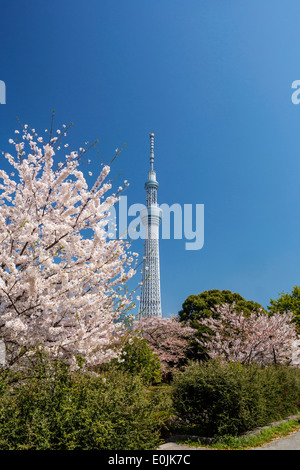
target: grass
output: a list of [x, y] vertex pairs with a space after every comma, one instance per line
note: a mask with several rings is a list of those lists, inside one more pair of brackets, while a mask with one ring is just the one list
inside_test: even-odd
[[203, 447], [218, 450], [245, 450], [252, 448], [259, 447], [266, 443], [270, 442], [275, 439], [286, 436], [300, 429], [300, 420], [293, 420], [282, 423], [279, 426], [263, 429], [257, 434], [238, 436], [234, 436], [228, 435], [220, 437], [219, 441], [209, 445], [203, 443], [199, 440], [193, 442], [189, 440], [180, 443], [193, 447]]

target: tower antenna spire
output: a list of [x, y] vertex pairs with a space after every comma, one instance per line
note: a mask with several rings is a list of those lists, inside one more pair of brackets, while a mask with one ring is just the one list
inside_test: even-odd
[[144, 250], [141, 295], [139, 313], [139, 318], [152, 317], [162, 317], [160, 283], [159, 250], [159, 228], [162, 218], [162, 211], [157, 202], [157, 192], [159, 185], [156, 179], [156, 174], [154, 170], [154, 133], [150, 132], [150, 170], [148, 173], [148, 179], [145, 184], [146, 194], [146, 206], [140, 213], [142, 222], [145, 228]]
[[152, 132], [148, 135], [150, 135], [150, 171], [154, 171], [154, 138], [155, 134]]

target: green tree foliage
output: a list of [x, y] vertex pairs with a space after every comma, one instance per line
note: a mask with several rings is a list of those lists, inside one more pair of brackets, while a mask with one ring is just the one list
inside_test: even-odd
[[182, 309], [179, 313], [180, 320], [184, 322], [191, 321], [191, 326], [198, 325], [193, 321], [203, 318], [214, 316], [213, 309], [218, 305], [230, 304], [229, 305], [235, 304], [235, 311], [239, 312], [243, 311], [244, 314], [247, 315], [254, 311], [257, 312], [263, 309], [261, 305], [253, 301], [247, 301], [239, 293], [233, 293], [229, 290], [222, 290], [212, 289], [214, 290], [205, 291], [197, 295], [191, 295], [183, 302]]
[[162, 374], [161, 365], [158, 355], [153, 352], [146, 340], [137, 336], [132, 336], [127, 339], [122, 349], [122, 358], [118, 360], [114, 359], [107, 365], [108, 369], [112, 367], [122, 371], [128, 372], [131, 374], [140, 376], [145, 383], [160, 383]]
[[289, 311], [293, 314], [295, 324], [297, 328], [298, 332], [300, 332], [300, 286], [295, 286], [291, 293], [287, 293], [283, 292], [281, 293], [279, 298], [275, 300], [273, 299], [270, 300], [270, 304], [268, 307], [269, 312], [272, 314], [279, 312], [279, 313], [283, 313]]

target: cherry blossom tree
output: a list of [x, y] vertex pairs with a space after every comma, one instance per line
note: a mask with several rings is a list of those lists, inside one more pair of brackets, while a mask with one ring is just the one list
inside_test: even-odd
[[236, 312], [233, 305], [226, 304], [222, 306], [217, 306], [215, 310], [216, 318], [207, 318], [202, 320], [201, 324], [209, 328], [210, 333], [205, 333], [203, 343], [207, 350], [210, 357], [220, 357], [227, 361], [233, 361], [243, 363], [249, 363], [254, 362], [262, 364], [266, 364], [271, 362], [280, 363], [291, 363], [294, 345], [298, 335], [292, 322], [293, 317], [291, 313], [276, 313], [270, 316], [262, 312], [253, 312], [249, 315], [244, 315], [243, 312]]
[[176, 317], [167, 318], [153, 317], [148, 318], [143, 318], [135, 322], [134, 327], [134, 332], [139, 332], [142, 337], [146, 339], [151, 348], [158, 356], [164, 369], [167, 370], [171, 367], [176, 366], [181, 360], [185, 358], [191, 342], [195, 334], [196, 330], [188, 326], [184, 326]]
[[[13, 155], [7, 152], [4, 156], [13, 169], [12, 173], [0, 169], [0, 340], [5, 342], [7, 364], [10, 365], [41, 344], [47, 353], [67, 359], [74, 365], [76, 356], [81, 356], [88, 364], [95, 365], [108, 361], [117, 355], [112, 345], [121, 328], [118, 318], [130, 305], [131, 297], [123, 292], [127, 282], [135, 274], [134, 263], [137, 255], [129, 251], [129, 242], [108, 238], [107, 229], [109, 211], [118, 200], [120, 188], [116, 193], [111, 193], [112, 184], [107, 179], [111, 166], [104, 164], [93, 187], [89, 188], [83, 173], [79, 168], [80, 159], [88, 150], [83, 148], [70, 152], [59, 162], [56, 155], [62, 145], [62, 140], [69, 128], [64, 126], [53, 135], [52, 131], [47, 133], [47, 141], [26, 125], [9, 141], [14, 147]], [[63, 150], [67, 149], [68, 144], [64, 144]]]

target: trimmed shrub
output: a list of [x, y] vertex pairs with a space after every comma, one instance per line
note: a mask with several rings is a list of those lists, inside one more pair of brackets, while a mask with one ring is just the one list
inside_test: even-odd
[[189, 432], [193, 432], [203, 436], [218, 436], [228, 434], [237, 435], [257, 427], [268, 424], [272, 421], [283, 418], [298, 411], [300, 404], [300, 370], [281, 366], [261, 367], [257, 365], [242, 365], [238, 363], [224, 363], [217, 361], [211, 360], [204, 363], [194, 363], [189, 365], [184, 372], [175, 376], [172, 388], [173, 399], [175, 411], [183, 424], [189, 428]]
[[130, 450], [134, 449], [141, 450], [154, 448], [160, 443], [161, 431], [169, 420], [171, 404], [168, 394], [161, 388], [158, 393], [145, 385], [140, 377], [120, 371], [111, 371], [101, 376], [84, 373], [70, 374], [66, 368], [57, 366], [44, 374], [24, 379], [15, 386], [2, 379], [0, 402], [0, 450], [20, 450], [24, 449], [41, 450], [104, 450]]

